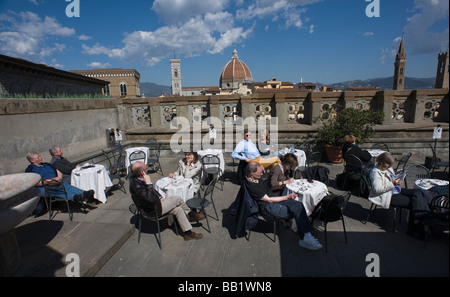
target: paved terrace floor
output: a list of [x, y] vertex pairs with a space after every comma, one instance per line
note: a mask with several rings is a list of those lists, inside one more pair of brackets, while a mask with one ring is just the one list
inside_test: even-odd
[[[251, 234], [249, 242], [244, 238], [233, 239], [230, 233], [232, 218], [229, 214], [229, 209], [239, 189], [235, 182], [234, 168], [227, 163], [224, 190], [215, 189], [214, 198], [219, 215], [219, 221], [210, 218], [211, 234], [201, 226], [194, 224], [193, 230], [204, 235], [203, 239], [195, 241], [185, 241], [163, 222], [162, 226], [162, 251], [158, 247], [155, 235], [156, 229], [152, 223], [144, 223], [140, 243], [137, 243], [136, 219], [127, 209], [132, 202], [130, 195], [117, 190], [113, 191], [106, 204], [90, 205], [86, 214], [75, 205], [73, 221], [69, 222], [67, 213], [60, 212], [50, 222], [47, 215], [37, 218], [30, 217], [15, 229], [22, 256], [21, 265], [13, 276], [66, 276], [66, 267], [72, 260], [65, 257], [73, 252], [80, 256], [80, 275], [103, 277], [125, 276], [154, 277], [366, 277], [366, 268], [370, 263], [365, 256], [375, 252], [380, 258], [380, 276], [385, 277], [449, 277], [449, 232], [435, 231], [425, 250], [423, 242], [406, 235], [407, 212], [403, 211], [402, 223], [396, 223], [398, 232], [392, 233], [393, 211], [377, 209], [374, 217], [366, 224], [362, 223], [368, 212], [370, 201], [352, 196], [345, 212], [345, 221], [349, 243], [345, 243], [342, 224], [338, 222], [328, 223], [328, 254], [325, 250], [311, 251], [298, 247], [298, 235], [279, 225], [276, 243], [271, 240], [273, 224], [261, 221]], [[161, 159], [165, 175], [176, 170], [178, 158]], [[334, 187], [334, 176], [342, 171], [343, 165], [322, 164], [330, 168], [331, 174], [330, 190], [339, 193]], [[314, 235], [324, 244], [324, 229], [317, 220], [314, 224]], [[152, 172], [151, 177], [154, 182], [163, 176]], [[226, 156], [224, 161], [229, 162], [230, 158]], [[214, 215], [211, 207], [210, 214]]]

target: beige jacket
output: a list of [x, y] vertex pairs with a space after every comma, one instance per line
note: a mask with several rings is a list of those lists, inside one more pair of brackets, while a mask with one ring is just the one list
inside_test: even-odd
[[174, 174], [178, 176], [183, 176], [186, 178], [192, 178], [193, 182], [194, 191], [196, 194], [199, 190], [200, 186], [200, 181], [202, 173], [202, 166], [200, 162], [199, 161], [196, 163], [190, 166], [186, 166], [185, 159], [186, 158], [182, 158], [179, 162], [178, 167], [178, 171]]
[[368, 197], [369, 200], [378, 206], [383, 208], [388, 209], [390, 205], [392, 194], [392, 189], [394, 188], [389, 171], [387, 170], [381, 170], [374, 166], [370, 173], [370, 178], [372, 185], [372, 187]]

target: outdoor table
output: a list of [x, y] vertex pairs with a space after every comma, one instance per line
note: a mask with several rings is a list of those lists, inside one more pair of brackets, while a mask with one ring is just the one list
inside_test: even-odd
[[308, 182], [307, 179], [298, 179], [291, 183], [286, 185], [282, 195], [285, 195], [293, 193], [297, 193], [299, 197], [295, 199], [303, 203], [306, 212], [309, 217], [315, 208], [324, 197], [328, 194], [328, 190], [327, 186], [323, 183], [319, 181], [313, 180], [312, 183]]
[[185, 202], [190, 199], [193, 198], [194, 194], [193, 180], [190, 178], [187, 179], [181, 176], [177, 176], [173, 178], [167, 177], [162, 178], [157, 181], [155, 185], [155, 189], [160, 193], [162, 197], [167, 198], [165, 197], [177, 196], [181, 197]]
[[433, 187], [437, 185], [441, 186], [448, 185], [449, 185], [449, 181], [442, 180], [438, 179], [417, 179], [414, 184], [414, 188], [419, 189], [420, 189], [423, 193], [428, 202], [430, 204], [435, 193], [429, 190]]
[[136, 151], [143, 151], [145, 154], [145, 160], [142, 161], [146, 164], [147, 164], [147, 160], [149, 153], [149, 148], [147, 147], [130, 147], [132, 148], [128, 148], [124, 151], [126, 151], [126, 156], [125, 163], [127, 171], [128, 174], [129, 166], [130, 166], [129, 157], [131, 154], [132, 153]]
[[383, 153], [387, 152], [386, 151], [378, 149], [368, 149], [367, 151], [369, 152], [372, 157], [372, 163], [375, 164], [376, 164], [376, 158]]
[[94, 198], [98, 200], [103, 203], [106, 203], [107, 199], [105, 192], [106, 188], [114, 186], [113, 185], [107, 171], [103, 165], [99, 164], [86, 164], [76, 168], [72, 170], [71, 179], [71, 185], [86, 191], [91, 190], [95, 191]]

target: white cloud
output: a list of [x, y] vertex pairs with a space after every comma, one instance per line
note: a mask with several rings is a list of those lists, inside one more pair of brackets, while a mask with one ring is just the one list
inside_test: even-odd
[[[407, 50], [414, 54], [436, 53], [442, 51], [447, 50], [449, 46], [449, 30], [448, 26], [449, 18], [449, 4], [448, 0], [415, 0], [414, 2], [413, 15], [407, 19], [408, 23], [404, 28], [405, 36], [405, 45]], [[442, 22], [446, 26], [439, 25]]]
[[66, 46], [61, 43], [56, 43], [51, 47], [46, 46], [46, 42], [51, 36], [60, 37], [68, 37], [75, 34], [75, 30], [67, 27], [63, 27], [55, 18], [46, 16], [43, 20], [36, 14], [32, 12], [24, 12], [16, 13], [9, 10], [7, 14], [0, 14], [0, 25], [5, 28], [3, 32], [0, 32], [0, 51], [8, 55], [34, 59], [34, 60], [48, 56], [56, 52], [61, 52]]
[[179, 25], [187, 21], [192, 17], [209, 13], [214, 13], [222, 11], [225, 7], [228, 1], [224, 0], [155, 0], [153, 4], [152, 8], [157, 14], [161, 16], [166, 24], [171, 25]]
[[92, 69], [96, 69], [107, 68], [111, 66], [111, 64], [107, 63], [96, 62], [92, 62], [88, 64], [87, 63], [88, 68]]
[[246, 29], [239, 27], [234, 27], [233, 16], [226, 12], [213, 13], [207, 13], [204, 17], [198, 16], [190, 19], [185, 23], [179, 26], [165, 26], [153, 31], [136, 31], [129, 34], [123, 39], [123, 48], [114, 48], [110, 49], [99, 44], [92, 46], [83, 45], [83, 52], [90, 55], [101, 54], [108, 55], [109, 58], [130, 61], [140, 62], [144, 61], [151, 66], [170, 56], [174, 53], [188, 57], [196, 56], [206, 52], [213, 54], [220, 53], [226, 48], [248, 37], [253, 32], [253, 27]]
[[374, 34], [374, 32], [366, 32], [362, 35], [367, 36], [373, 36]]
[[92, 39], [92, 37], [90, 36], [84, 35], [86, 34], [81, 34], [78, 38], [79, 40], [86, 41]]

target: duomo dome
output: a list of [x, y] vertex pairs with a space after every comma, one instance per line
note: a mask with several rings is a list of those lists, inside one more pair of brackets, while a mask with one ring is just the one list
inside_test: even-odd
[[235, 90], [240, 88], [245, 85], [252, 84], [253, 80], [250, 70], [244, 62], [239, 59], [236, 48], [234, 49], [232, 59], [226, 64], [221, 73], [220, 80], [220, 88], [223, 90]]

